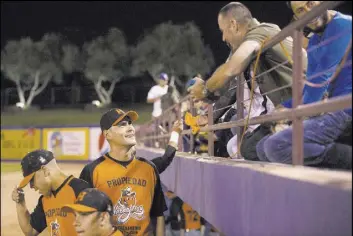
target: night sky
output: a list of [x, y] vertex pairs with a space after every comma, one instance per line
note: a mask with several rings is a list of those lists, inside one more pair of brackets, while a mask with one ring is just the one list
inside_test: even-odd
[[[50, 1], [31, 1], [27, 2], [15, 1], [1, 1], [1, 46], [2, 49], [8, 39], [18, 39], [24, 36], [29, 36], [38, 41], [46, 32], [59, 32], [65, 35], [69, 40], [78, 45], [82, 45], [83, 42], [105, 33], [109, 27], [117, 27], [124, 31], [127, 37], [128, 43], [132, 44], [136, 43], [137, 39], [143, 35], [144, 31], [158, 24], [169, 20], [175, 23], [182, 23], [190, 21], [194, 21], [200, 28], [204, 37], [205, 43], [210, 45], [217, 65], [222, 64], [228, 55], [229, 50], [222, 41], [221, 34], [218, 28], [217, 21], [217, 17], [218, 11], [229, 1], [195, 1], [187, 2], [177, 1], [165, 2], [153, 1], [145, 2], [133, 1], [129, 2], [125, 1], [115, 2], [81, 1], [64, 1], [60, 2]], [[268, 2], [257, 1], [251, 2], [243, 2], [251, 11], [254, 17], [263, 22], [268, 22], [275, 23], [282, 27], [286, 26], [289, 22], [291, 18], [291, 11], [286, 7], [285, 2], [268, 1]], [[344, 13], [351, 15], [352, 2], [347, 2], [337, 9]]]

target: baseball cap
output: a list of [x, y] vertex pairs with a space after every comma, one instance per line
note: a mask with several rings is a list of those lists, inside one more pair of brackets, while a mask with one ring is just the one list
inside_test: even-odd
[[21, 164], [23, 174], [24, 178], [22, 180], [19, 185], [19, 188], [23, 188], [30, 182], [34, 175], [36, 171], [40, 170], [43, 165], [45, 165], [55, 158], [54, 157], [53, 153], [47, 150], [41, 149], [37, 150], [36, 150], [29, 153], [22, 159]]
[[196, 81], [194, 78], [192, 79], [191, 79], [186, 83], [186, 87], [187, 89], [194, 85]]
[[129, 116], [132, 121], [136, 121], [137, 120], [139, 116], [138, 115], [135, 111], [129, 111], [125, 113], [123, 110], [119, 109], [110, 109], [110, 110], [103, 114], [100, 121], [100, 126], [102, 131], [105, 130], [107, 130], [121, 121], [124, 117]]
[[71, 210], [69, 209], [79, 212], [109, 212], [112, 216], [113, 212], [113, 206], [112, 202], [108, 196], [104, 193], [94, 188], [88, 188], [80, 192], [74, 204], [68, 204], [63, 206], [63, 210]]
[[159, 79], [166, 81], [168, 80], [168, 75], [165, 73], [161, 73], [159, 77]]

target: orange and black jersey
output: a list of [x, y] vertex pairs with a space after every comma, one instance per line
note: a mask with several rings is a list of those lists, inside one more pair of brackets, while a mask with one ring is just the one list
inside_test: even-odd
[[121, 231], [119, 231], [115, 226], [114, 228], [114, 232], [111, 232], [113, 233], [107, 236], [124, 236]]
[[[166, 221], [171, 223], [171, 228], [174, 230], [186, 229], [191, 230], [198, 230], [202, 227], [200, 226], [205, 224], [204, 220], [191, 206], [184, 202], [179, 197], [175, 197], [172, 201], [170, 208], [170, 215]], [[178, 216], [179, 214], [180, 218]]]
[[73, 225], [74, 221], [74, 216], [73, 214], [62, 211], [62, 206], [66, 204], [73, 204], [81, 191], [89, 187], [88, 183], [80, 179], [75, 178], [71, 175], [65, 180], [57, 190], [53, 191], [51, 196], [49, 197], [40, 196], [38, 203], [33, 212], [30, 216], [30, 224], [38, 233], [42, 232], [48, 225], [51, 235], [56, 235], [60, 236], [69, 235], [77, 235], [75, 229]]
[[126, 162], [117, 161], [107, 154], [85, 166], [81, 173], [80, 178], [88, 182], [90, 186], [98, 189], [108, 195], [112, 201], [114, 206], [114, 220], [118, 229], [126, 235], [146, 235], [152, 231], [150, 223], [150, 217], [154, 217], [163, 216], [163, 212], [167, 209], [161, 186], [158, 172], [154, 164], [140, 157], [135, 157]]

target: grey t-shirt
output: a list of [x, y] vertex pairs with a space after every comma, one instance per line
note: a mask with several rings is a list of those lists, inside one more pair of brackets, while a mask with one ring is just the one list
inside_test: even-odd
[[[292, 84], [292, 66], [289, 62], [284, 65], [279, 67], [272, 71], [263, 75], [256, 79], [262, 93], [268, 92], [275, 89], [283, 86]], [[250, 25], [250, 29], [245, 36], [244, 41], [256, 41], [262, 44], [267, 37], [271, 38], [280, 32], [282, 30], [277, 25], [268, 23], [259, 23], [254, 17]], [[260, 58], [256, 73], [258, 75], [286, 61], [287, 59], [286, 55], [279, 43], [274, 46], [263, 53]], [[268, 94], [267, 95], [276, 106], [292, 97], [291, 87]], [[287, 37], [282, 43], [290, 58], [292, 58], [293, 45], [293, 41], [291, 37]], [[307, 58], [305, 50], [303, 48], [302, 55], [304, 71], [306, 71], [307, 65]], [[255, 65], [255, 59], [250, 63]]]

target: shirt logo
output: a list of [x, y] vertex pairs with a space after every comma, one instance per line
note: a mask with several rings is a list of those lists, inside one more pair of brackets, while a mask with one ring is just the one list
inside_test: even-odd
[[137, 220], [141, 220], [145, 218], [144, 213], [144, 209], [142, 205], [137, 205], [136, 194], [136, 193], [132, 191], [131, 187], [126, 187], [125, 189], [121, 190], [121, 196], [114, 208], [114, 215], [117, 216], [117, 223], [122, 224], [126, 223], [130, 218], [133, 218]]
[[43, 164], [47, 161], [41, 156], [39, 157], [39, 161]]
[[78, 196], [76, 200], [76, 203], [81, 202], [82, 202], [84, 198], [87, 193], [88, 192], [81, 192]]
[[51, 222], [50, 225], [51, 233], [50, 231], [50, 236], [61, 236], [60, 230], [60, 226], [56, 218], [56, 220]]
[[116, 109], [117, 113], [120, 115], [124, 113], [122, 110], [118, 109]]

